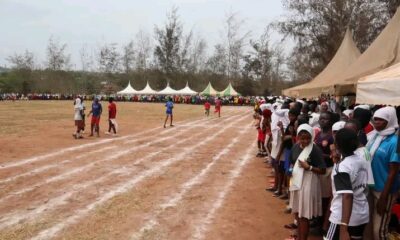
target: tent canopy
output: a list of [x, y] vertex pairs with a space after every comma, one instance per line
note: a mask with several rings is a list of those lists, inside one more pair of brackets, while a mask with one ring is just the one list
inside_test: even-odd
[[134, 89], [131, 85], [130, 81], [129, 80], [128, 86], [124, 89], [116, 93], [119, 95], [130, 95], [137, 94], [138, 92], [138, 91]]
[[178, 91], [171, 88], [169, 84], [169, 83], [168, 81], [166, 88], [165, 88], [162, 90], [156, 93], [156, 94], [161, 95], [174, 95], [178, 94]]
[[336, 87], [335, 93], [339, 95], [344, 95], [350, 92], [356, 92], [356, 85], [359, 79], [366, 76], [377, 72], [395, 64], [400, 62], [400, 6], [396, 13], [381, 33], [371, 45], [354, 64], [353, 64], [337, 78], [340, 80]]
[[177, 91], [178, 93], [176, 94], [181, 95], [197, 95], [198, 93], [190, 88], [188, 84], [188, 83], [187, 81], [185, 88], [181, 89]]
[[147, 81], [145, 88], [141, 90], [138, 91], [137, 94], [147, 95], [150, 94], [156, 94], [157, 92], [151, 88], [148, 82]]
[[214, 89], [211, 84], [211, 82], [209, 82], [209, 83], [205, 89], [199, 94], [209, 96], [215, 96], [219, 94], [219, 92]]
[[357, 88], [357, 103], [366, 104], [375, 104], [392, 105], [396, 105], [400, 106], [400, 63], [399, 63], [392, 66], [374, 74], [362, 78], [358, 81]]
[[235, 90], [231, 84], [230, 82], [226, 89], [220, 92], [220, 95], [225, 96], [238, 96], [241, 94], [239, 93]]
[[348, 28], [340, 46], [335, 55], [330, 62], [322, 72], [309, 82], [295, 87], [284, 90], [283, 93], [284, 95], [292, 97], [316, 97], [321, 95], [321, 93], [330, 93], [333, 89], [333, 85], [337, 80], [337, 76], [341, 73], [349, 68], [361, 55], [359, 50], [353, 40], [353, 38], [350, 30]]

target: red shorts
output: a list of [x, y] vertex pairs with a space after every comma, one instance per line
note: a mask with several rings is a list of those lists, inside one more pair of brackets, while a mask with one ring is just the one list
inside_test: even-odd
[[220, 112], [221, 108], [218, 106], [215, 107], [215, 112]]
[[92, 116], [91, 121], [91, 125], [99, 125], [100, 121], [100, 116], [96, 117], [97, 116]]
[[266, 136], [266, 134], [260, 129], [258, 129], [258, 141], [265, 142]]

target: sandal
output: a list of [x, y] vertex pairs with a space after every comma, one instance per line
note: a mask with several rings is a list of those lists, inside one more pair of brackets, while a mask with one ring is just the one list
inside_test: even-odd
[[292, 230], [297, 229], [298, 226], [296, 224], [292, 223], [290, 224], [288, 224], [284, 225], [284, 228]]
[[271, 188], [267, 188], [266, 191], [275, 192], [277, 189], [273, 187], [269, 187]]

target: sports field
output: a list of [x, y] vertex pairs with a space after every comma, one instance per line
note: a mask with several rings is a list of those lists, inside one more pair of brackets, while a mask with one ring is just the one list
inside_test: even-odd
[[[33, 101], [29, 102], [0, 102], [0, 239], [203, 239], [283, 239], [290, 234], [281, 227], [290, 222], [290, 215], [283, 215], [284, 203], [265, 192], [268, 171], [261, 159], [255, 158], [256, 150], [255, 142], [256, 132], [252, 125], [252, 107], [223, 107], [221, 119], [214, 116], [204, 117], [203, 106], [183, 105], [174, 105], [175, 127], [162, 128], [165, 115], [164, 104], [148, 103], [117, 103], [118, 112], [117, 119], [120, 126], [118, 136], [105, 136], [107, 112], [102, 116], [100, 138], [88, 136], [88, 124], [84, 139], [74, 140], [73, 103], [66, 101]], [[107, 103], [103, 102], [103, 109], [107, 108]]]

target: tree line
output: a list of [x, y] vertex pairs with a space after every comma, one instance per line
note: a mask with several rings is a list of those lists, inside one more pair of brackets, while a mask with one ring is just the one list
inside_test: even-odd
[[[253, 36], [251, 31], [246, 30], [246, 23], [238, 13], [230, 13], [225, 17], [220, 42], [210, 47], [205, 39], [193, 29], [185, 30], [176, 7], [167, 12], [165, 23], [155, 27], [152, 35], [140, 30], [134, 38], [125, 44], [107, 43], [94, 49], [87, 45], [83, 45], [79, 52], [80, 66], [73, 69], [67, 44], [52, 36], [47, 43], [46, 58], [43, 62], [38, 61], [32, 52], [28, 50], [6, 57], [12, 69], [0, 71], [0, 92], [19, 92], [23, 93], [36, 92], [63, 93], [113, 93], [125, 86], [129, 80], [134, 82], [137, 89], [143, 88], [147, 81], [157, 90], [164, 88], [168, 81], [173, 88], [183, 88], [187, 81], [194, 90], [201, 91], [209, 81], [220, 91], [230, 82], [244, 95], [258, 95], [279, 94], [282, 89], [312, 79], [326, 66], [335, 54], [348, 27], [353, 30], [355, 40], [361, 51], [365, 50], [382, 30], [393, 15], [400, 4], [400, 0], [281, 0], [286, 13], [273, 23], [265, 23], [265, 28], [261, 36]], [[271, 35], [276, 32], [280, 33], [283, 39], [279, 42], [271, 42]], [[289, 41], [294, 44], [293, 50], [286, 49]]]

